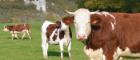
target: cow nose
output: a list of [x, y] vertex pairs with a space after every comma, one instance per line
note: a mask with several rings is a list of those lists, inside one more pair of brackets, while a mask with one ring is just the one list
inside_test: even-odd
[[85, 39], [85, 35], [78, 35], [78, 37], [80, 40], [84, 40]]

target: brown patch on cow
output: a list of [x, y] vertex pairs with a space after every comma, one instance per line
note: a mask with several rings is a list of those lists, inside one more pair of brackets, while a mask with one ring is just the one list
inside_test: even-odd
[[57, 28], [61, 28], [61, 21], [56, 21], [56, 24]]
[[[49, 41], [50, 39], [50, 37], [53, 32], [57, 27], [58, 29], [58, 25], [56, 24], [51, 24], [47, 27], [46, 31], [47, 29], [47, 33], [46, 34]], [[52, 37], [54, 38], [56, 37]], [[56, 39], [54, 39], [54, 40], [55, 40]]]
[[6, 28], [10, 31], [14, 31], [21, 32], [23, 30], [29, 30], [31, 26], [28, 24], [17, 24], [13, 25], [8, 25], [4, 27]]
[[[52, 41], [55, 41], [57, 37], [57, 35], [54, 35], [52, 39], [54, 40]], [[56, 32], [55, 31], [55, 33], [56, 33]]]
[[66, 31], [61, 30], [59, 34], [59, 38], [61, 39], [64, 38], [65, 32]]
[[72, 24], [74, 20], [74, 16], [68, 16], [66, 17], [65, 17], [61, 20], [67, 25], [71, 25]]

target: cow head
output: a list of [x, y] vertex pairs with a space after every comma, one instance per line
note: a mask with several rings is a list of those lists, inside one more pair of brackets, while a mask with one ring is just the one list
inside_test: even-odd
[[61, 21], [56, 21], [56, 27], [62, 29], [62, 30], [66, 30], [73, 22], [73, 16], [66, 16], [68, 17], [64, 17]]
[[87, 39], [87, 38], [91, 31], [90, 22], [90, 15], [92, 14], [96, 14], [97, 13], [98, 15], [98, 11], [94, 12], [91, 12], [87, 9], [82, 8], [80, 9], [79, 9], [74, 12], [65, 11], [68, 13], [74, 15], [74, 23], [76, 31], [76, 35], [77, 39], [83, 40]]
[[8, 30], [9, 32], [8, 26], [4, 26], [3, 31], [7, 32]]
[[73, 22], [73, 16], [66, 16], [68, 17], [64, 17], [61, 21], [61, 28], [62, 30], [66, 30]]

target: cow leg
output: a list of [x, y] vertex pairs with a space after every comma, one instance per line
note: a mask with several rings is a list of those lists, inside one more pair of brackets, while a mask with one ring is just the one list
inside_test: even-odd
[[14, 33], [15, 37], [15, 38], [19, 39], [18, 35], [16, 34], [18, 33]]
[[113, 56], [114, 60], [122, 60], [123, 59], [120, 55], [123, 51], [118, 47], [116, 51]]
[[59, 43], [61, 56], [61, 60], [64, 60], [63, 55], [63, 49], [64, 51], [63, 47], [63, 43], [64, 44], [62, 39]]
[[47, 37], [46, 37], [45, 33], [42, 33], [42, 44], [43, 56], [45, 59], [48, 59], [48, 53], [47, 53], [49, 45], [48, 45], [47, 41]]
[[31, 31], [27, 30], [26, 29], [25, 34], [26, 32], [29, 38], [30, 39], [31, 39], [30, 32]]
[[25, 37], [26, 33], [24, 32], [23, 31], [22, 39]]
[[13, 31], [12, 34], [13, 34], [15, 38], [19, 39], [19, 38], [16, 31]]
[[49, 47], [48, 43], [42, 43], [43, 56], [45, 59], [48, 59], [48, 47]]
[[14, 40], [15, 35], [13, 34], [15, 33], [11, 33], [12, 37], [12, 40]]
[[71, 40], [68, 45], [68, 48], [69, 60], [71, 60]]
[[31, 39], [30, 32], [27, 30], [26, 32], [29, 38]]

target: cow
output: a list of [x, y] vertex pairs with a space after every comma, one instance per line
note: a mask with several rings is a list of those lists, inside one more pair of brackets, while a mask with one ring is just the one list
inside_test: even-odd
[[70, 59], [71, 57], [71, 52], [70, 54], [71, 48], [72, 33], [71, 30], [69, 26], [72, 22], [68, 21], [69, 18], [72, 18], [70, 17], [66, 17], [68, 18], [63, 18], [63, 20], [59, 21], [57, 21], [54, 23], [46, 20], [43, 24], [41, 30], [42, 28], [42, 36], [41, 34], [42, 38], [42, 43], [41, 47], [42, 45], [43, 55], [45, 59], [48, 59], [48, 49], [49, 45], [54, 44], [59, 44], [60, 50], [61, 60], [63, 60], [63, 54], [64, 48], [62, 47], [66, 46], [68, 50], [68, 54]]
[[31, 38], [30, 33], [29, 29], [30, 31], [30, 25], [25, 23], [22, 23], [20, 24], [8, 25], [4, 26], [3, 31], [8, 32], [10, 32], [12, 36], [12, 40], [15, 38], [19, 39], [18, 34], [19, 33], [24, 34], [22, 36], [22, 40], [25, 36], [26, 34], [29, 38], [30, 40]]
[[75, 18], [70, 20], [71, 22], [72, 20], [75, 25], [76, 35], [77, 39], [82, 40], [80, 41], [85, 41], [85, 44], [84, 51], [86, 54], [90, 59], [91, 60], [118, 60], [116, 59], [123, 60], [121, 59], [125, 56], [140, 57], [140, 27], [139, 29], [140, 23], [140, 13], [111, 13], [102, 11], [102, 12], [97, 11], [93, 12], [91, 12], [87, 9], [83, 8], [81, 8], [73, 12], [65, 11], [68, 12], [70, 15], [71, 13], [74, 17]]

